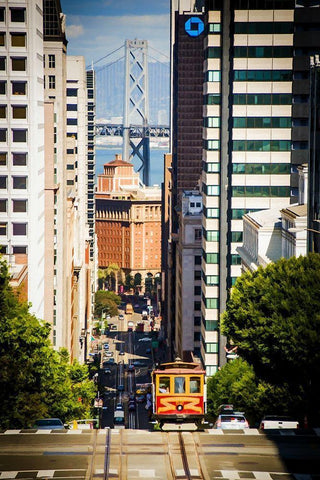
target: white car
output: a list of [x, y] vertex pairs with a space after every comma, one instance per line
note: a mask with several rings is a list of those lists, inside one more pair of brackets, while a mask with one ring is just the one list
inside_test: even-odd
[[145, 337], [138, 340], [140, 342], [151, 342], [152, 340], [152, 339], [148, 337]]
[[114, 353], [112, 351], [108, 351], [106, 352], [105, 352], [104, 356], [107, 357], [113, 357]]
[[299, 427], [299, 422], [296, 420], [290, 417], [286, 416], [280, 416], [266, 415], [262, 420], [259, 427], [261, 430], [274, 429], [298, 429]]

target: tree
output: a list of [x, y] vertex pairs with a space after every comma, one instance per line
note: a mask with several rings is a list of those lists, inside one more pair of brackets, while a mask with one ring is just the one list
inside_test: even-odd
[[106, 273], [107, 277], [111, 277], [114, 278], [115, 282], [115, 291], [117, 294], [118, 290], [118, 273], [120, 269], [120, 268], [116, 263], [112, 263], [110, 264], [109, 264], [106, 270]]
[[[68, 353], [64, 350], [60, 352], [54, 351], [49, 341], [50, 327], [48, 323], [38, 321], [36, 317], [30, 313], [27, 303], [20, 303], [9, 284], [9, 277], [6, 263], [0, 261], [0, 358], [1, 365], [0, 378], [0, 428], [18, 428], [32, 426], [36, 418], [47, 417], [58, 417], [65, 421], [72, 419], [77, 414], [88, 414], [95, 394], [93, 383], [88, 380], [87, 366], [81, 366], [81, 381], [75, 380], [74, 375], [77, 365], [70, 365]], [[83, 392], [83, 397], [79, 403], [79, 392]]]
[[314, 416], [319, 408], [316, 399], [320, 389], [318, 379], [320, 375], [320, 298], [319, 294], [320, 276], [320, 254], [311, 254], [305, 257], [282, 259], [252, 273], [246, 273], [239, 277], [231, 292], [226, 311], [222, 317], [222, 332], [238, 346], [238, 353], [252, 365], [258, 377], [277, 388], [287, 385], [288, 396], [301, 406], [309, 415]]
[[121, 297], [117, 295], [112, 291], [98, 290], [95, 295], [95, 314], [98, 318], [102, 315], [103, 311], [109, 315], [114, 316], [118, 314], [118, 310], [117, 306], [121, 303]]
[[108, 277], [106, 270], [107, 269], [100, 269], [102, 268], [98, 269], [98, 281], [99, 289], [104, 290], [105, 290], [106, 286], [107, 277]]
[[128, 291], [129, 290], [131, 289], [134, 288], [134, 279], [132, 275], [131, 274], [127, 274], [126, 276], [125, 285]]

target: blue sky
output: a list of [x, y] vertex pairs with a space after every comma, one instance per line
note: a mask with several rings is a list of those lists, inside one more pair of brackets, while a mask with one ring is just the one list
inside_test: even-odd
[[[68, 47], [68, 55], [84, 55], [87, 66], [123, 45], [125, 40], [137, 38], [148, 41], [149, 46], [169, 56], [169, 22], [170, 0], [71, 0], [60, 0], [62, 9], [66, 16]], [[155, 52], [151, 50], [151, 55], [156, 56]], [[103, 62], [96, 65], [102, 66]], [[112, 57], [106, 60], [111, 61]]]

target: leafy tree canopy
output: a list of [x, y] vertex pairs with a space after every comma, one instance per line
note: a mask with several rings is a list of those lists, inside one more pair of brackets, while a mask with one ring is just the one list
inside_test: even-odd
[[102, 290], [98, 290], [95, 295], [95, 315], [101, 317], [103, 310], [107, 314], [114, 316], [118, 314], [118, 310], [117, 306], [121, 303], [121, 297], [117, 295], [111, 291]]
[[89, 415], [92, 402], [95, 395], [95, 389], [93, 382], [89, 381], [87, 366], [80, 365], [76, 362], [70, 366], [69, 356], [66, 350], [59, 352], [53, 350], [49, 341], [50, 325], [40, 321], [29, 312], [28, 305], [24, 303], [20, 303], [9, 285], [9, 278], [6, 263], [0, 261], [0, 360], [1, 364], [0, 379], [0, 427], [5, 428], [19, 428], [32, 426], [36, 418], [51, 417], [58, 417], [65, 421]]

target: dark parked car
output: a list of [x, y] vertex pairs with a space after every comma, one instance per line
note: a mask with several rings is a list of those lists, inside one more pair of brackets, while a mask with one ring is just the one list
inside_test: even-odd
[[132, 364], [131, 363], [128, 367], [128, 372], [132, 372], [131, 373], [135, 371], [135, 366]]
[[131, 410], [131, 412], [136, 410], [136, 407], [135, 402], [131, 401], [128, 403], [128, 409], [129, 413]]

